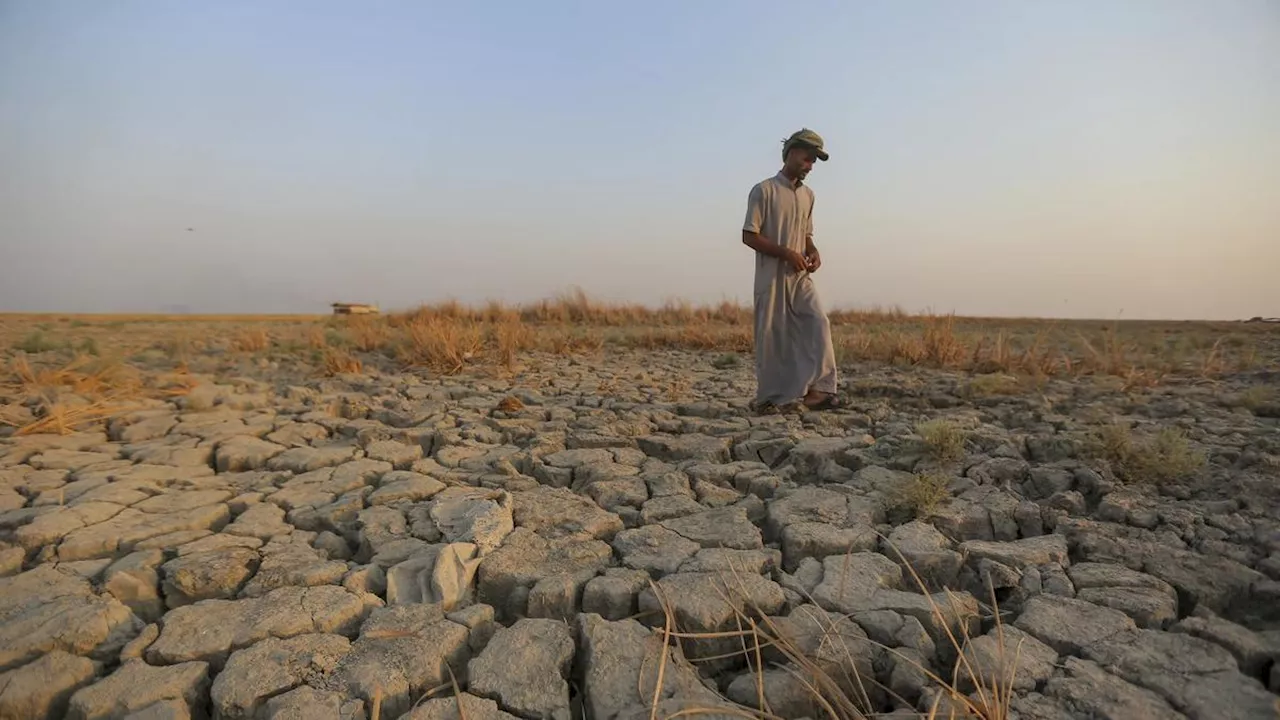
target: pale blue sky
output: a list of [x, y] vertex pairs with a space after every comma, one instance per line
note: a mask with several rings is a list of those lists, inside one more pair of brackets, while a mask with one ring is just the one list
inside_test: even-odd
[[525, 301], [553, 295], [575, 284], [603, 299], [647, 302], [749, 300], [753, 261], [739, 234], [750, 185], [777, 171], [781, 138], [805, 125], [825, 135], [832, 158], [809, 175], [816, 194], [816, 239], [825, 261], [817, 283], [829, 307], [877, 304], [992, 315], [1213, 318], [1280, 314], [1280, 3], [1275, 0], [893, 0], [778, 3], [749, 0], [426, 2], [0, 0], [0, 311], [150, 311], [180, 304], [204, 312], [325, 312], [328, 301], [376, 302], [391, 309], [444, 299]]

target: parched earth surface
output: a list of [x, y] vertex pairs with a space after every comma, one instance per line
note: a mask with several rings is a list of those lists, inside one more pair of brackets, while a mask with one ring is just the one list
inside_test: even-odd
[[[935, 674], [978, 698], [972, 677], [1013, 678], [1013, 716], [1030, 720], [1275, 718], [1280, 682], [1280, 429], [1274, 408], [1244, 410], [1222, 400], [1227, 392], [1278, 381], [1266, 372], [1216, 385], [1175, 384], [1129, 395], [1102, 381], [1053, 381], [1027, 394], [974, 397], [966, 376], [935, 371], [850, 368], [844, 377], [847, 410], [757, 417], [745, 407], [754, 387], [749, 366], [714, 368], [709, 355], [657, 352], [585, 363], [555, 357], [512, 379], [385, 375], [303, 380], [269, 376], [206, 378], [190, 395], [117, 417], [81, 433], [0, 439], [0, 718], [310, 718], [495, 718], [640, 718], [701, 708], [717, 718], [764, 705], [775, 718], [828, 717], [785, 652], [734, 635], [753, 619], [838, 679], [823, 694], [857, 696], [872, 711], [899, 719], [960, 704], [938, 689]], [[1157, 485], [1128, 485], [1085, 451], [1094, 428], [1118, 420], [1140, 428], [1180, 427], [1209, 462], [1193, 476]], [[915, 428], [936, 417], [965, 430], [964, 457], [946, 465], [932, 458]], [[919, 514], [902, 498], [928, 472], [950, 477], [949, 499]], [[681, 638], [662, 649], [667, 619]]]

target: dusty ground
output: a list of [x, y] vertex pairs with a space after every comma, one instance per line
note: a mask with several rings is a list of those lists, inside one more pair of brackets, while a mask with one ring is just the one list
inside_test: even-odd
[[0, 464], [0, 718], [639, 718], [704, 708], [724, 717], [913, 717], [937, 705], [989, 718], [1275, 718], [1280, 645], [1280, 330], [1240, 324], [1058, 323], [910, 318], [888, 313], [837, 315], [845, 411], [758, 417], [746, 409], [753, 390], [748, 327], [740, 310], [675, 308], [648, 314], [567, 303], [519, 311], [440, 308], [385, 320], [1, 316]]

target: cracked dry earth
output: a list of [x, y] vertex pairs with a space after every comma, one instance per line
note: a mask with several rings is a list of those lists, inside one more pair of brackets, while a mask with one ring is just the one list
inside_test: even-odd
[[[695, 633], [737, 630], [740, 612], [765, 616], [826, 663], [854, 663], [877, 713], [904, 719], [947, 699], [922, 668], [949, 678], [959, 656], [992, 675], [1014, 671], [1012, 717], [1038, 720], [1275, 718], [1280, 677], [1280, 507], [1277, 420], [1222, 405], [1217, 388], [1175, 384], [1131, 395], [1097, 381], [1052, 381], [1032, 394], [968, 399], [961, 374], [868, 367], [845, 369], [848, 409], [820, 414], [753, 416], [745, 407], [754, 386], [748, 365], [717, 370], [705, 354], [662, 352], [582, 363], [555, 357], [513, 379], [350, 376], [320, 380], [208, 378], [188, 396], [118, 417], [79, 434], [0, 439], [0, 718], [307, 718], [541, 718], [641, 718], [657, 696], [659, 718], [696, 707], [726, 718], [765, 699], [773, 717], [828, 717], [768, 647], [758, 675], [733, 637], [691, 637], [662, 652], [663, 599], [678, 630]], [[1149, 427], [1181, 426], [1209, 461], [1195, 477], [1161, 486], [1126, 486], [1083, 451], [1091, 429], [1118, 418]], [[940, 416], [965, 429], [965, 458], [936, 469], [914, 428]], [[918, 519], [901, 505], [902, 489], [929, 469], [950, 474], [950, 498]], [[905, 563], [951, 611], [936, 615]], [[971, 635], [961, 656], [946, 638], [962, 629]], [[1004, 624], [993, 625], [993, 595]]]

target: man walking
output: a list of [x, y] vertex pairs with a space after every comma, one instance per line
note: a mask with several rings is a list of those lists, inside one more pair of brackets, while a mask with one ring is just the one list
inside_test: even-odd
[[821, 267], [821, 258], [813, 242], [814, 192], [803, 182], [817, 160], [829, 160], [820, 134], [804, 128], [783, 141], [783, 168], [774, 176], [758, 183], [750, 189], [741, 241], [756, 252], [754, 284], [754, 335], [757, 384], [756, 407], [759, 412], [774, 412], [798, 402], [810, 410], [836, 408], [837, 372], [829, 322], [810, 276]]

